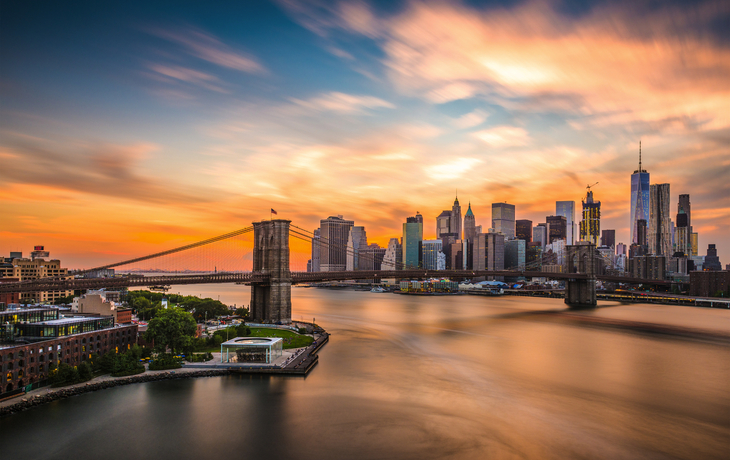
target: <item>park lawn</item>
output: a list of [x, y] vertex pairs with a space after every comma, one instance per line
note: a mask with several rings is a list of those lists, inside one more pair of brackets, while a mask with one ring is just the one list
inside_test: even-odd
[[302, 335], [292, 331], [283, 329], [259, 328], [251, 328], [251, 337], [279, 337], [284, 339], [283, 349], [299, 348], [308, 346], [312, 344], [313, 340], [312, 336]]
[[[304, 347], [311, 345], [314, 339], [310, 336], [305, 335], [301, 335], [293, 331], [281, 329], [267, 328], [251, 328], [251, 333], [250, 337], [279, 337], [284, 338], [283, 349], [288, 349]], [[220, 352], [220, 345], [203, 348], [205, 349], [196, 350], [195, 353], [216, 352]]]

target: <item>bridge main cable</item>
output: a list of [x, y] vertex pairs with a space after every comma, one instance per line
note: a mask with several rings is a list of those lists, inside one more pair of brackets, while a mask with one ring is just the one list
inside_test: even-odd
[[99, 270], [111, 268], [130, 264], [168, 255], [209, 244], [224, 240], [253, 231], [253, 226], [251, 226], [225, 234], [187, 245], [153, 254], [106, 265], [85, 270], [73, 273], [77, 275], [83, 274]]

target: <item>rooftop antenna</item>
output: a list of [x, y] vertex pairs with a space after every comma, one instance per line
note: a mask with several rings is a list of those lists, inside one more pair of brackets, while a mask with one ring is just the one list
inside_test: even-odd
[[641, 161], [641, 141], [640, 139], [639, 146], [639, 172], [642, 172]]

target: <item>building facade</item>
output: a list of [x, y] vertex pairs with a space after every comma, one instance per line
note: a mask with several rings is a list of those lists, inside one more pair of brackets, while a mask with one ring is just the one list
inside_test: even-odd
[[510, 269], [525, 270], [526, 256], [526, 241], [519, 239], [514, 239], [508, 240], [504, 243], [504, 264], [506, 269]]
[[342, 216], [331, 216], [320, 221], [320, 271], [324, 272], [335, 271], [345, 271], [347, 264], [347, 246], [350, 230], [354, 225], [354, 221], [345, 220]]
[[381, 270], [398, 270], [402, 269], [402, 246], [400, 242], [397, 238], [391, 238], [389, 241], [388, 247], [386, 248], [381, 266]]
[[513, 239], [516, 235], [515, 206], [507, 203], [492, 203], [492, 227], [496, 232], [501, 233], [508, 239]]
[[309, 271], [314, 272], [320, 272], [321, 268], [320, 263], [321, 263], [320, 254], [321, 231], [318, 227], [313, 233], [312, 244], [312, 248], [311, 252], [312, 254], [310, 262]]
[[473, 243], [476, 233], [476, 226], [475, 217], [469, 203], [467, 212], [464, 217], [464, 225], [463, 229], [464, 233], [464, 239], [468, 241], [470, 244]]
[[350, 232], [348, 236], [346, 271], [359, 270], [359, 257], [360, 251], [368, 246], [366, 232], [364, 226], [354, 226], [350, 228]]
[[717, 253], [716, 244], [708, 244], [707, 254], [704, 259], [703, 270], [718, 271], [722, 270], [722, 266]]
[[671, 256], [673, 252], [671, 223], [670, 214], [670, 184], [666, 183], [664, 184], [652, 184], [650, 187], [650, 207], [648, 227], [648, 245], [649, 253], [667, 257]]
[[580, 240], [590, 242], [591, 244], [598, 245], [600, 234], [600, 211], [601, 201], [594, 201], [594, 200], [592, 191], [588, 191], [586, 197], [582, 202], [583, 214], [583, 218], [580, 224]]
[[631, 175], [630, 220], [629, 226], [630, 230], [630, 244], [636, 243], [641, 244], [638, 239], [637, 231], [638, 221], [642, 220], [649, 222], [650, 218], [649, 214], [650, 202], [650, 175], [646, 170], [642, 169], [641, 156], [641, 144], [639, 150], [639, 165], [637, 170]]
[[575, 243], [576, 228], [575, 219], [575, 201], [556, 201], [556, 215], [566, 217], [566, 241], [569, 246]]
[[[25, 281], [36, 280], [48, 277], [69, 279], [72, 278], [68, 273], [66, 268], [61, 267], [61, 263], [58, 259], [46, 260], [37, 257], [34, 259], [14, 258], [2, 259], [2, 268], [0, 271], [0, 277], [8, 278], [12, 278], [18, 281]], [[73, 291], [67, 290], [62, 291], [48, 291], [26, 292], [20, 294], [20, 300], [33, 301], [39, 303], [51, 303], [59, 298], [67, 297], [73, 294]], [[47, 254], [47, 251], [43, 251], [42, 254]]]
[[421, 249], [423, 238], [423, 224], [415, 217], [408, 217], [406, 223], [403, 224], [403, 237], [402, 241], [403, 251], [403, 257], [402, 261], [405, 268], [418, 268], [422, 266]]
[[526, 241], [528, 243], [532, 242], [532, 237], [533, 229], [531, 220], [516, 220], [516, 238]]
[[563, 216], [546, 216], [546, 226], [548, 234], [547, 240], [547, 244], [551, 244], [557, 240], [563, 240], [567, 241], [567, 219]]
[[[422, 264], [424, 269], [433, 270], [445, 269], [445, 256], [442, 250], [442, 242], [439, 238], [435, 240], [426, 240], [422, 241]], [[444, 268], [439, 268], [441, 262], [444, 266]]]
[[462, 218], [461, 209], [457, 196], [452, 207], [451, 215], [450, 220], [450, 232], [458, 235], [458, 239], [462, 239]]
[[616, 231], [612, 229], [610, 230], [601, 230], [601, 246], [613, 248], [616, 246], [615, 241], [616, 240], [615, 235]]

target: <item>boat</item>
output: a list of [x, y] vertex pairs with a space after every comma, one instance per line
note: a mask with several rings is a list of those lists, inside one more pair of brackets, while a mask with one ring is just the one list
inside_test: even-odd
[[152, 285], [154, 286], [149, 286], [149, 290], [152, 291], [158, 291], [165, 292], [171, 289], [171, 286], [167, 285], [168, 286], [158, 285]]
[[382, 293], [387, 292], [385, 289], [379, 286], [374, 286], [370, 291], [370, 292], [377, 293]]

